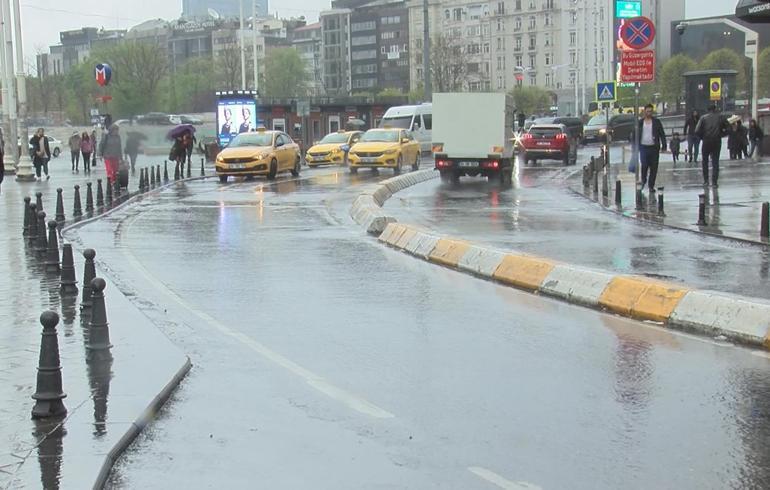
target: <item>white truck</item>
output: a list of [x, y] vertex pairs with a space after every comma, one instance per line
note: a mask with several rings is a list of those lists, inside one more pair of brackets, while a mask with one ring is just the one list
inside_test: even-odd
[[440, 173], [442, 180], [446, 182], [458, 182], [461, 176], [485, 176], [491, 182], [495, 181], [507, 186], [511, 183], [514, 164], [514, 105], [511, 97], [503, 93], [434, 93], [432, 102], [433, 118], [432, 132], [435, 167]]

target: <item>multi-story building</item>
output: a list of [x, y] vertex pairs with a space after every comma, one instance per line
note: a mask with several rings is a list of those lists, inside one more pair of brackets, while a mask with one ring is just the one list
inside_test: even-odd
[[290, 33], [291, 43], [305, 63], [308, 81], [308, 90], [311, 96], [324, 95], [323, 84], [321, 54], [321, 44], [322, 24], [318, 22], [293, 29]]
[[240, 2], [243, 1], [244, 7], [244, 16], [251, 17], [253, 6], [256, 2], [257, 16], [263, 18], [268, 16], [269, 0], [183, 0], [182, 5], [182, 17], [188, 19], [233, 18], [240, 17]]
[[37, 64], [39, 73], [50, 74], [54, 75], [67, 73], [72, 68], [88, 58], [93, 49], [117, 43], [126, 35], [126, 30], [108, 30], [91, 27], [85, 27], [80, 29], [60, 32], [60, 45], [50, 46], [49, 55], [38, 55]]
[[[350, 23], [351, 9], [333, 9], [321, 12], [320, 17], [322, 41], [322, 51], [323, 83], [325, 91], [328, 95], [346, 95], [350, 93], [352, 84], [351, 78]], [[376, 52], [372, 58], [376, 60]]]
[[[440, 70], [432, 78], [434, 90], [508, 91], [518, 86], [538, 86], [550, 90], [562, 114], [587, 111], [587, 103], [593, 100], [595, 82], [614, 79], [614, 33], [617, 27], [614, 20], [614, 0], [495, 0], [488, 2], [473, 0], [429, 0], [429, 35], [434, 46], [432, 50], [433, 71]], [[411, 48], [411, 88], [416, 89], [423, 85], [423, 0], [410, 0], [409, 9]], [[684, 0], [642, 0], [642, 13], [652, 18], [665, 19], [684, 9]], [[670, 34], [659, 34], [658, 59], [666, 59], [670, 52]], [[452, 70], [440, 69], [451, 65]]]
[[331, 93], [340, 94], [375, 92], [391, 88], [405, 94], [409, 89], [409, 12], [404, 0], [337, 0], [332, 3], [333, 9], [321, 13], [322, 35], [322, 48], [325, 89]]

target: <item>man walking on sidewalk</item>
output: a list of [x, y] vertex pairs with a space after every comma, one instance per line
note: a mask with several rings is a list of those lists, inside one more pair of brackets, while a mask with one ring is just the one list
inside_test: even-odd
[[694, 110], [691, 115], [687, 120], [684, 127], [684, 133], [687, 137], [687, 143], [688, 147], [687, 152], [688, 158], [688, 162], [698, 161], [698, 157], [700, 141], [695, 132], [700, 116], [697, 110]]
[[699, 120], [696, 130], [696, 135], [702, 140], [702, 163], [703, 183], [704, 187], [709, 185], [709, 160], [711, 160], [712, 168], [712, 178], [711, 182], [714, 187], [718, 187], [719, 167], [719, 161], [723, 137], [729, 135], [729, 124], [726, 118], [718, 111], [716, 105], [712, 104], [709, 108], [709, 112]]
[[642, 189], [647, 185], [650, 192], [655, 192], [655, 186], [659, 163], [660, 151], [666, 150], [666, 136], [662, 124], [659, 119], [653, 116], [653, 104], [648, 104], [644, 109], [644, 118], [639, 122], [638, 133], [640, 136], [639, 155], [641, 166], [641, 179]]

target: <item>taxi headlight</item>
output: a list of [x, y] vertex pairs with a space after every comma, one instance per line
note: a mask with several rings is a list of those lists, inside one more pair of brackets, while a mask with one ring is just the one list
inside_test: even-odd
[[394, 154], [398, 152], [398, 148], [392, 148], [394, 149], [389, 149], [384, 151], [384, 154]]
[[257, 161], [258, 160], [262, 160], [268, 158], [270, 155], [270, 153], [261, 153], [256, 156]]
[[605, 128], [603, 128], [598, 131], [600, 135], [601, 134], [605, 134], [607, 133], [607, 129]]

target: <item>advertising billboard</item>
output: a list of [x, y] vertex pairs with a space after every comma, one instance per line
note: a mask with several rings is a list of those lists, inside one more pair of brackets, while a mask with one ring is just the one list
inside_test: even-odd
[[219, 146], [224, 147], [238, 134], [255, 130], [257, 126], [256, 102], [252, 96], [240, 95], [229, 97], [220, 97], [218, 101], [217, 112], [217, 123]]

